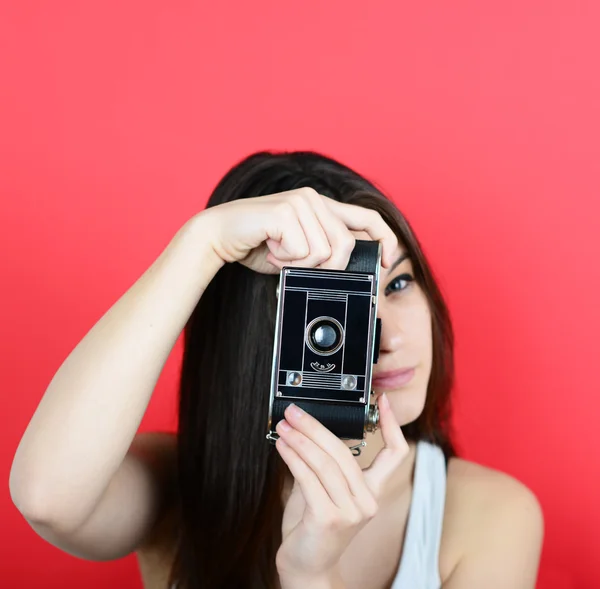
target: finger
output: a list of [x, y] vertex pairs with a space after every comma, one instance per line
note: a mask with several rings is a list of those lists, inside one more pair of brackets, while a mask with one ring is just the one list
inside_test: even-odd
[[269, 252], [266, 257], [266, 261], [268, 262], [280, 270], [286, 265], [286, 261], [281, 260], [277, 258], [270, 252]]
[[299, 415], [295, 414], [293, 410], [296, 406], [289, 406], [285, 412], [285, 416], [297, 433], [302, 434], [325, 454], [333, 458], [345, 480], [347, 486], [350, 492], [363, 512], [367, 514], [374, 511], [377, 507], [376, 502], [364, 478], [363, 472], [346, 445], [328, 429], [310, 414], [305, 412]]
[[296, 264], [308, 267], [315, 267], [330, 258], [332, 251], [332, 246], [324, 229], [317, 216], [315, 208], [315, 204], [321, 202], [321, 198], [318, 194], [315, 197], [307, 198], [303, 195], [290, 197], [307, 242], [309, 246], [309, 253], [304, 259], [296, 260]]
[[310, 249], [305, 233], [298, 218], [296, 211], [290, 202], [283, 202], [274, 207], [270, 204], [264, 208], [266, 231], [266, 244], [274, 258], [280, 261], [288, 261], [302, 259], [309, 255]]
[[366, 231], [371, 238], [382, 243], [383, 252], [382, 257], [382, 264], [385, 268], [389, 268], [393, 264], [398, 242], [397, 237], [391, 229], [383, 220], [380, 214], [373, 210], [364, 207], [338, 202], [332, 199], [326, 199], [326, 204], [344, 223], [350, 230], [357, 231]]
[[406, 440], [390, 406], [387, 395], [384, 393], [378, 398], [379, 416], [380, 427], [384, 443], [384, 448], [378, 453], [373, 462], [364, 472], [364, 476], [370, 489], [377, 494], [383, 485], [400, 465], [409, 453], [409, 447]]
[[337, 215], [332, 212], [325, 203], [326, 197], [322, 196], [314, 201], [314, 209], [318, 220], [326, 235], [331, 247], [331, 253], [330, 258], [317, 266], [320, 268], [328, 268], [340, 270], [345, 270], [347, 266], [352, 252], [355, 246], [356, 238]]
[[383, 393], [378, 399], [379, 417], [380, 426], [384, 443], [386, 448], [398, 450], [404, 450], [408, 448], [408, 445], [398, 422], [390, 405], [387, 393]]
[[[346, 480], [335, 460], [309, 438], [288, 424], [286, 420], [283, 420], [276, 425], [276, 430], [284, 441], [290, 446], [303, 461], [316, 475], [334, 505], [343, 510], [355, 509], [355, 505]], [[283, 429], [286, 425], [288, 429]]]
[[295, 450], [291, 447], [280, 437], [276, 442], [276, 447], [280, 455], [288, 467], [292, 475], [299, 485], [307, 505], [316, 517], [324, 517], [336, 508], [327, 492], [323, 487], [317, 475], [302, 459]]

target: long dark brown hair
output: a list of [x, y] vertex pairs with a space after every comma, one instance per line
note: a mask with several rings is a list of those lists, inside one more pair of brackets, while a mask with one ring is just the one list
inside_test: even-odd
[[[274, 557], [281, 543], [282, 495], [286, 466], [275, 449], [266, 439], [272, 354], [276, 312], [276, 288], [279, 276], [256, 273], [235, 262], [222, 267], [204, 292], [185, 329], [179, 405], [178, 456], [178, 542], [171, 576], [181, 589], [274, 589], [279, 586]], [[221, 179], [210, 197], [207, 208], [238, 199], [283, 192], [307, 186], [328, 197], [378, 211], [410, 255], [416, 280], [428, 298], [432, 319], [433, 357], [425, 407], [418, 419], [402, 428], [407, 440], [427, 440], [441, 447], [447, 458], [456, 455], [451, 439], [450, 396], [454, 378], [453, 333], [448, 310], [420, 245], [408, 221], [388, 198], [371, 182], [348, 167], [324, 155], [310, 151], [278, 152], [260, 151], [240, 161]]]

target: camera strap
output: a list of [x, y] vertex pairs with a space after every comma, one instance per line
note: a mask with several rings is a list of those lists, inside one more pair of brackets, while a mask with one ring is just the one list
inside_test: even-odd
[[379, 241], [357, 240], [354, 248], [352, 252], [347, 266], [346, 271], [353, 272], [375, 274], [380, 261], [380, 252], [381, 246]]

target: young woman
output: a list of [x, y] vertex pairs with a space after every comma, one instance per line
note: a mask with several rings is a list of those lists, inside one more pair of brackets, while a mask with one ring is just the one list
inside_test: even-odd
[[[313, 152], [259, 153], [238, 162], [217, 185], [205, 209], [187, 221], [152, 265], [82, 339], [54, 376], [20, 442], [11, 470], [10, 487], [14, 503], [39, 535], [66, 552], [86, 559], [110, 560], [136, 552], [146, 589], [322, 588], [353, 589], [529, 589], [534, 588], [543, 536], [543, 518], [537, 499], [524, 485], [509, 476], [456, 457], [450, 430], [450, 397], [453, 380], [453, 335], [448, 311], [414, 231], [398, 209], [371, 182], [335, 160]], [[378, 363], [374, 367], [373, 389], [380, 411], [380, 429], [366, 437], [367, 445], [359, 457], [308, 413], [295, 414], [292, 406], [276, 428], [282, 439], [274, 447], [265, 439], [279, 271], [284, 265], [345, 269], [356, 238], [381, 241], [383, 253], [378, 310], [383, 325]], [[180, 388], [178, 433], [136, 433], [166, 358], [184, 327], [185, 341]]]

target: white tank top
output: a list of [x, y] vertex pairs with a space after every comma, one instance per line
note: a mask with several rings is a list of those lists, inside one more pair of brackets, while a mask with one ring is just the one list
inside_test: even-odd
[[428, 442], [418, 441], [413, 482], [413, 491], [402, 554], [398, 571], [391, 589], [440, 589], [441, 583], [439, 572], [439, 557], [446, 492], [446, 466], [445, 457], [441, 448]]
[[[441, 582], [438, 563], [446, 494], [446, 470], [445, 457], [440, 447], [425, 441], [419, 441], [417, 445], [413, 483], [413, 491], [402, 554], [398, 571], [391, 589], [441, 589]], [[171, 589], [176, 589], [176, 582]]]

